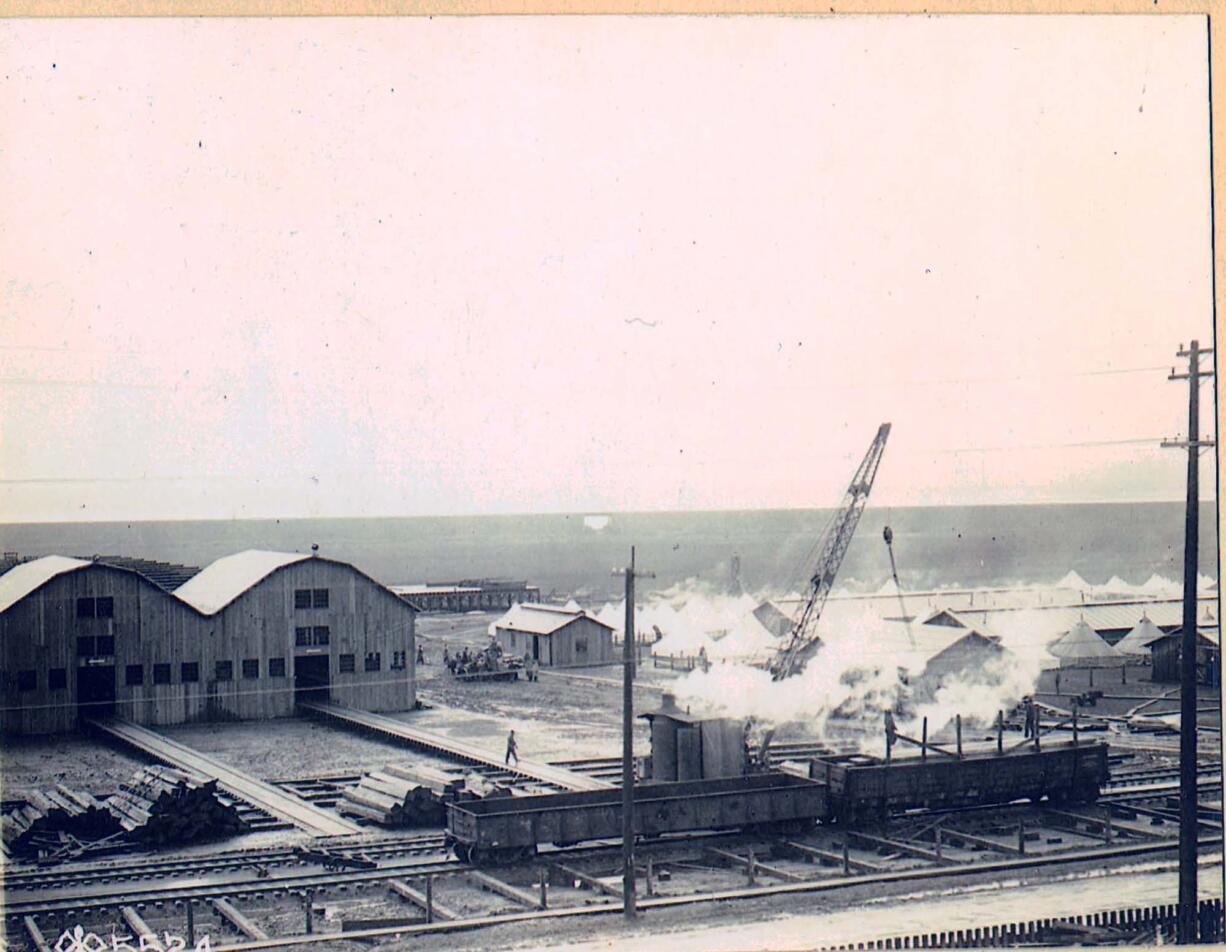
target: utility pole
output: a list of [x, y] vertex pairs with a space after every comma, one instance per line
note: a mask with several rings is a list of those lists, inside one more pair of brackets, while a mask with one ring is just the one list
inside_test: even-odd
[[654, 578], [654, 573], [637, 571], [635, 561], [635, 549], [632, 545], [629, 566], [613, 573], [625, 577], [625, 601], [626, 607], [623, 637], [623, 762], [622, 766], [623, 850], [623, 880], [624, 916], [629, 920], [634, 920], [636, 916], [634, 849], [634, 772], [633, 749], [633, 686], [635, 662], [635, 632], [634, 623], [635, 581], [637, 577]]
[[1180, 800], [1179, 891], [1178, 903], [1177, 940], [1181, 945], [1198, 942], [1197, 862], [1199, 829], [1197, 789], [1197, 613], [1199, 498], [1199, 456], [1201, 448], [1213, 446], [1214, 440], [1199, 440], [1199, 385], [1201, 378], [1214, 376], [1214, 370], [1200, 368], [1200, 358], [1214, 353], [1212, 348], [1202, 349], [1194, 339], [1187, 351], [1181, 344], [1177, 356], [1189, 359], [1188, 373], [1176, 374], [1173, 367], [1168, 380], [1189, 380], [1189, 410], [1187, 440], [1183, 441], [1164, 441], [1162, 446], [1186, 448], [1188, 453], [1187, 472], [1182, 633], [1181, 637]]

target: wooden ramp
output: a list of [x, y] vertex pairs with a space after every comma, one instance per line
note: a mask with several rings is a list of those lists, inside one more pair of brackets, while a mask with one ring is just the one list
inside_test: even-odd
[[329, 718], [349, 726], [371, 731], [413, 747], [459, 760], [463, 762], [488, 766], [566, 790], [580, 791], [614, 789], [614, 785], [606, 781], [560, 767], [524, 760], [512, 765], [505, 764], [503, 758], [486, 749], [412, 726], [404, 722], [381, 715], [329, 703], [312, 702], [298, 704], [300, 709]]
[[364, 832], [362, 827], [336, 814], [313, 805], [283, 790], [145, 727], [120, 719], [89, 721], [90, 726], [119, 742], [140, 751], [152, 759], [185, 772], [202, 782], [215, 778], [219, 787], [228, 793], [316, 835], [340, 835]]

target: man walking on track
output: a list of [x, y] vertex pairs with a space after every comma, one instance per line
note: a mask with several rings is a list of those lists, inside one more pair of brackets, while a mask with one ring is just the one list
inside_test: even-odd
[[510, 730], [507, 740], [505, 763], [509, 765], [513, 757], [517, 766], [519, 760], [517, 750], [517, 743], [514, 730]]

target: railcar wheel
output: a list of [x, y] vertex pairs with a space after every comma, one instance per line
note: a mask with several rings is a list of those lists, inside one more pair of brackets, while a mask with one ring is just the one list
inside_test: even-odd
[[455, 842], [452, 846], [452, 851], [456, 858], [462, 862], [467, 863], [471, 862], [470, 857], [470, 845], [462, 842]]

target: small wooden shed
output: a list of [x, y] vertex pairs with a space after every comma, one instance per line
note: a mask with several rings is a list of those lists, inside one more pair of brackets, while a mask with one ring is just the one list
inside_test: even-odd
[[493, 625], [493, 633], [506, 654], [532, 657], [542, 666], [580, 666], [606, 664], [616, 660], [612, 639], [613, 628], [579, 608], [567, 608], [539, 604], [524, 603], [515, 605]]

